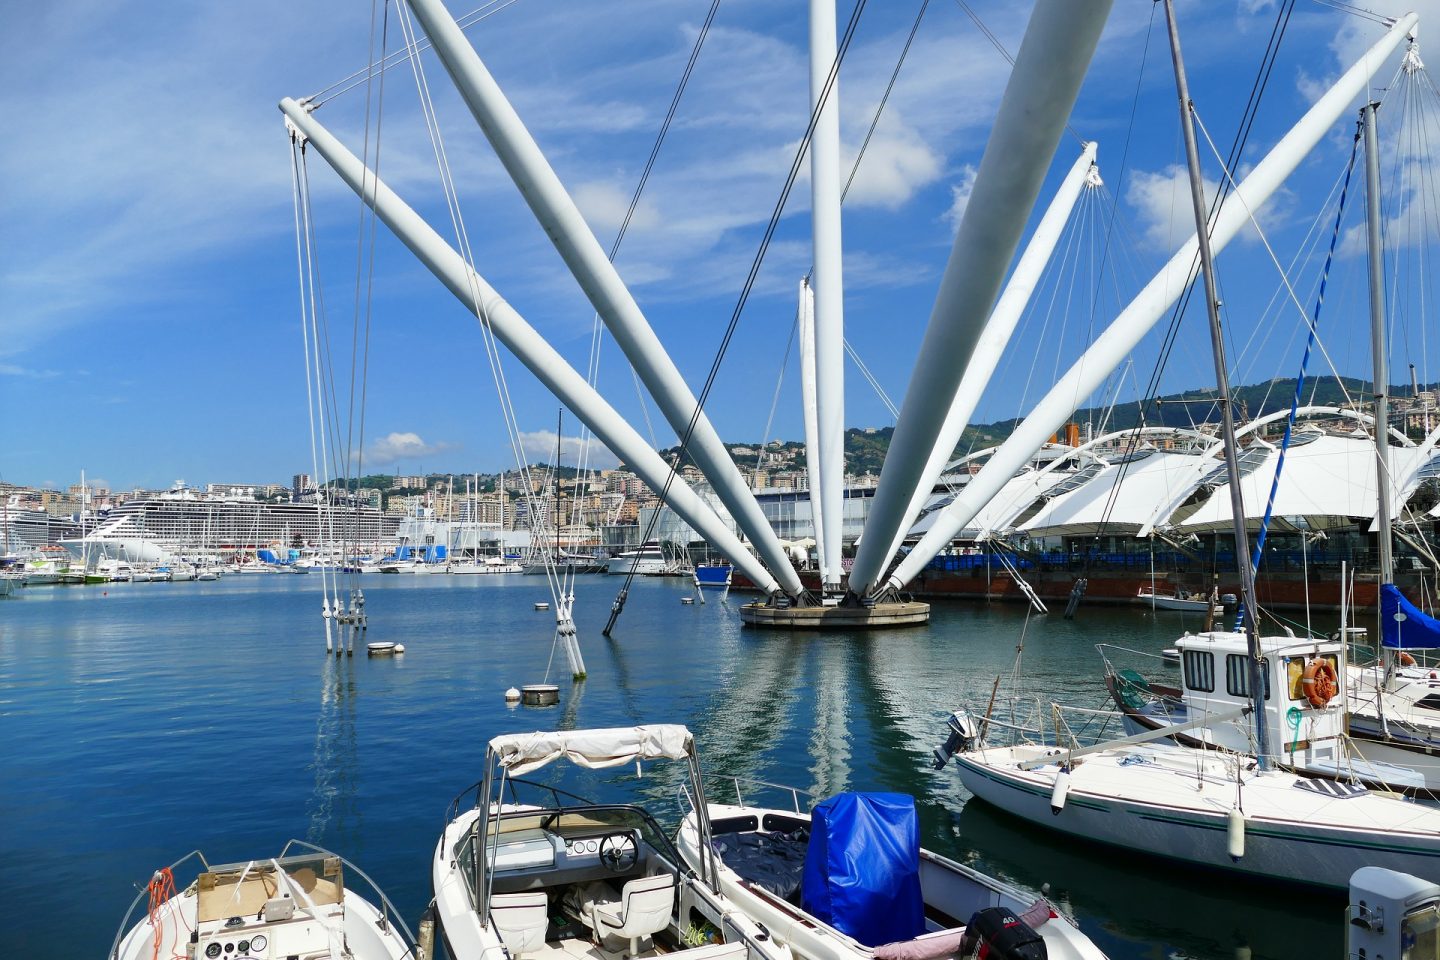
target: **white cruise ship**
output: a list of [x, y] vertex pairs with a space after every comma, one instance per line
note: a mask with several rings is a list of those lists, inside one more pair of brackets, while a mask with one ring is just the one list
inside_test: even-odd
[[379, 555], [395, 544], [401, 517], [382, 513], [373, 507], [308, 503], [266, 503], [251, 499], [203, 497], [190, 490], [179, 490], [149, 498], [132, 500], [109, 509], [84, 536], [60, 541], [75, 557], [108, 558], [137, 562], [165, 561], [179, 555], [247, 552], [277, 544], [288, 546], [298, 541], [307, 544], [347, 542], [363, 552]]

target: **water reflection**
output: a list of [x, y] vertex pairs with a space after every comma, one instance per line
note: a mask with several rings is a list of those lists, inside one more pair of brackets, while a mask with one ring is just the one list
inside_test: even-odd
[[328, 842], [343, 847], [347, 840], [359, 832], [361, 815], [356, 802], [359, 761], [356, 726], [356, 659], [349, 656], [326, 656], [321, 677], [321, 698], [317, 714], [313, 761], [314, 785], [307, 807], [308, 823], [306, 841], [317, 844]]

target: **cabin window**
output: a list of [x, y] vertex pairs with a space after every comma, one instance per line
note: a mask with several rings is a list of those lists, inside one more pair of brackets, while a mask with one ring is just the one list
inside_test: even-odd
[[1185, 685], [1189, 689], [1202, 692], [1213, 692], [1215, 688], [1214, 675], [1214, 655], [1206, 651], [1185, 651], [1183, 656]]
[[[1248, 688], [1249, 672], [1249, 659], [1247, 655], [1229, 654], [1226, 658], [1226, 688], [1228, 693], [1237, 697], [1247, 698], [1251, 695]], [[1264, 697], [1268, 700], [1271, 696], [1268, 661], [1261, 659], [1261, 672], [1264, 679]]]

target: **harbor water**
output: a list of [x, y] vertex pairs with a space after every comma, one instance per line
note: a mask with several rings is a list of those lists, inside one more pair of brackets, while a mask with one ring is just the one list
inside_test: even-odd
[[[486, 741], [496, 733], [675, 721], [696, 731], [706, 775], [732, 774], [792, 785], [819, 796], [845, 790], [902, 790], [918, 798], [923, 845], [1053, 898], [1112, 958], [1329, 958], [1342, 954], [1345, 899], [1201, 873], [1043, 833], [967, 798], [952, 767], [935, 773], [928, 764], [949, 710], [966, 704], [983, 709], [997, 675], [1010, 673], [1023, 636], [1022, 671], [1030, 691], [1083, 707], [1102, 706], [1100, 641], [1156, 652], [1172, 644], [1186, 617], [1129, 608], [1084, 607], [1076, 620], [1028, 615], [1019, 605], [938, 604], [929, 626], [887, 632], [811, 635], [741, 629], [736, 608], [751, 597], [708, 593], [706, 603], [681, 604], [696, 589], [686, 580], [637, 579], [611, 640], [600, 635], [622, 578], [587, 575], [577, 580], [576, 620], [589, 677], [572, 684], [562, 651], [552, 650], [553, 614], [533, 607], [549, 597], [542, 577], [365, 576], [370, 641], [402, 641], [408, 650], [399, 658], [326, 658], [318, 576], [230, 576], [218, 582], [28, 588], [0, 603], [0, 891], [11, 918], [0, 928], [0, 957], [103, 958], [128, 905], [153, 872], [197, 848], [213, 863], [272, 856], [292, 836], [332, 848], [358, 864], [389, 894], [412, 926], [430, 899], [429, 864], [451, 800], [481, 776]], [[625, 797], [639, 790], [662, 821], [674, 824], [678, 813], [674, 778], [610, 771], [565, 773], [567, 788], [594, 796]], [[506, 705], [505, 688], [547, 680], [562, 688], [559, 706], [536, 708]]]

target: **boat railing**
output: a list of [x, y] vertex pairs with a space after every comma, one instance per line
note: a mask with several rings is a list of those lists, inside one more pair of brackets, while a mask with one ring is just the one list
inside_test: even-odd
[[379, 926], [383, 932], [392, 921], [397, 926], [407, 947], [407, 955], [414, 957], [416, 940], [402, 916], [384, 892], [374, 880], [354, 863], [329, 850], [299, 839], [290, 839], [282, 850], [279, 859], [283, 860], [292, 848], [299, 848], [329, 857], [336, 857], [344, 867], [346, 879], [357, 876], [363, 880], [379, 905], [381, 916]]
[[[550, 809], [557, 809], [572, 805], [592, 806], [594, 801], [547, 784], [516, 778], [507, 778], [502, 782], [509, 797], [508, 804], [514, 807], [525, 805]], [[481, 780], [472, 784], [457, 794], [448, 807], [444, 824], [446, 828], [456, 820], [462, 809], [477, 809], [483, 807], [480, 794], [485, 782]], [[537, 791], [550, 797], [550, 804], [523, 801], [520, 796], [520, 788]], [[507, 801], [500, 798], [500, 807], [506, 806]], [[473, 796], [473, 802], [467, 802]]]
[[122, 919], [108, 956], [112, 960], [116, 960], [121, 942], [132, 926], [131, 920], [142, 903], [149, 903], [152, 885], [162, 872], [168, 871], [172, 876], [177, 869], [192, 859], [198, 860], [203, 872], [209, 872], [210, 866], [201, 852], [197, 848], [175, 861], [167, 867], [156, 871], [150, 882], [138, 888], [138, 892]]
[[[802, 796], [812, 807], [817, 798], [813, 794], [789, 785], [775, 783], [754, 778], [731, 775], [711, 775], [706, 777], [707, 791], [707, 802], [729, 803], [728, 794], [733, 789], [735, 806], [747, 806], [747, 795], [772, 791], [789, 797], [791, 810], [799, 814], [808, 814], [809, 810], [801, 806]], [[680, 783], [677, 789], [676, 801], [682, 819], [697, 807], [688, 783]], [[709, 784], [718, 784], [722, 789], [718, 791], [709, 788]], [[729, 789], [723, 788], [728, 783]]]
[[[1111, 725], [1122, 720], [1121, 715], [1113, 708], [1091, 708], [1054, 702], [1040, 697], [1027, 698], [1009, 698], [996, 702], [983, 718], [977, 718], [979, 725], [979, 744], [987, 746], [1012, 746], [1030, 744], [1072, 748], [1105, 740]], [[1002, 736], [992, 738], [991, 732], [998, 729]]]

